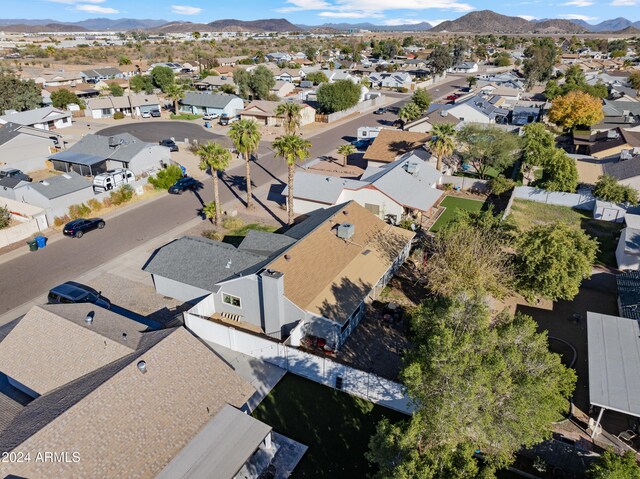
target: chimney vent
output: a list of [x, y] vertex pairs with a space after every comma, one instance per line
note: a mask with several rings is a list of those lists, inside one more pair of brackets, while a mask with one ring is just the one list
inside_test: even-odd
[[137, 367], [141, 373], [145, 374], [147, 371], [146, 362], [143, 360], [142, 360], [137, 363]]
[[94, 311], [90, 311], [85, 318], [85, 322], [88, 324], [92, 324], [94, 319], [95, 313]]

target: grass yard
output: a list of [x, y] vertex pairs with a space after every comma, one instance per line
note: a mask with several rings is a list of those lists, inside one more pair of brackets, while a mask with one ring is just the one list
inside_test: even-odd
[[456, 210], [461, 209], [472, 211], [479, 211], [483, 208], [484, 202], [478, 200], [474, 200], [452, 196], [446, 196], [441, 203], [441, 206], [446, 208], [435, 223], [431, 226], [430, 231], [435, 233], [449, 222], [454, 215]]
[[368, 449], [369, 438], [374, 434], [377, 422], [385, 417], [395, 422], [408, 417], [402, 414], [349, 395], [289, 373], [276, 386], [251, 415], [271, 426], [276, 431], [310, 447], [292, 474], [291, 478], [364, 478], [375, 471], [363, 456]]
[[577, 210], [569, 207], [545, 204], [527, 200], [515, 199], [509, 216], [521, 230], [526, 230], [536, 225], [556, 222], [563, 223], [582, 229], [591, 236], [598, 240], [599, 246], [596, 262], [602, 265], [617, 267], [615, 252], [619, 235], [624, 224], [592, 219], [590, 212]]
[[185, 113], [177, 114], [172, 113], [171, 115], [170, 113], [170, 119], [175, 120], [188, 120], [190, 121], [200, 119], [202, 118], [202, 115], [198, 115]]

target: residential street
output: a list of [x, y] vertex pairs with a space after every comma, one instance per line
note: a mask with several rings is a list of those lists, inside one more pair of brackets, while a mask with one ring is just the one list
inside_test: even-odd
[[[107, 219], [106, 229], [88, 234], [80, 240], [66, 238], [53, 242], [41, 251], [22, 255], [0, 264], [0, 316], [20, 305], [45, 293], [52, 287], [91, 270], [120, 255], [194, 219], [202, 205], [196, 195], [186, 194], [180, 196], [170, 195], [134, 207], [129, 211]], [[345, 138], [354, 137], [359, 126], [376, 126], [381, 121], [392, 121], [396, 116], [392, 114], [376, 115], [370, 113], [358, 116], [334, 128], [329, 127], [309, 139], [312, 143], [311, 158], [325, 154], [343, 143]], [[286, 176], [286, 166], [282, 158], [275, 158], [272, 152], [267, 151], [253, 164], [251, 170], [254, 187], [275, 183], [285, 184], [283, 180]], [[225, 186], [221, 190], [221, 199], [224, 204], [236, 196], [244, 198], [244, 182], [245, 164], [237, 163], [225, 175]], [[434, 99], [447, 95], [455, 89], [452, 85], [463, 86], [464, 80], [459, 78], [430, 88]], [[205, 181], [204, 188], [199, 194], [204, 202], [212, 201], [212, 181]], [[139, 134], [138, 128], [159, 122], [139, 123], [127, 130], [134, 134]], [[404, 96], [391, 106], [398, 106], [407, 101], [408, 96]], [[170, 135], [166, 133], [180, 141], [181, 135], [177, 133]], [[164, 136], [165, 130], [155, 130]]]

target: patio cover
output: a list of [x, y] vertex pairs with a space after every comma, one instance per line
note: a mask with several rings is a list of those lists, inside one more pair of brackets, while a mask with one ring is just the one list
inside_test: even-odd
[[75, 153], [71, 151], [63, 151], [53, 155], [48, 158], [54, 160], [62, 161], [62, 162], [78, 164], [86, 166], [93, 166], [102, 162], [106, 160], [106, 158], [98, 156], [91, 155], [80, 153]]
[[587, 312], [589, 380], [589, 392], [591, 404], [608, 410], [612, 410], [633, 416], [640, 417], [640, 324], [638, 320]]

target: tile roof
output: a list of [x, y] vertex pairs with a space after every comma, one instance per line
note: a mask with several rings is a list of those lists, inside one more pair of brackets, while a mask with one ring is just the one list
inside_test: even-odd
[[239, 112], [240, 115], [244, 115], [264, 117], [276, 117], [276, 110], [281, 103], [277, 101], [259, 100], [254, 100], [243, 109], [243, 110]]
[[381, 129], [378, 135], [365, 152], [363, 159], [379, 162], [385, 162], [389, 163], [394, 161], [401, 155], [414, 150], [427, 142], [431, 136], [430, 134], [389, 129]]
[[26, 183], [20, 187], [32, 189], [36, 191], [49, 200], [54, 199], [81, 190], [92, 187], [92, 183], [81, 175], [72, 171], [64, 174], [49, 177], [39, 182]]

